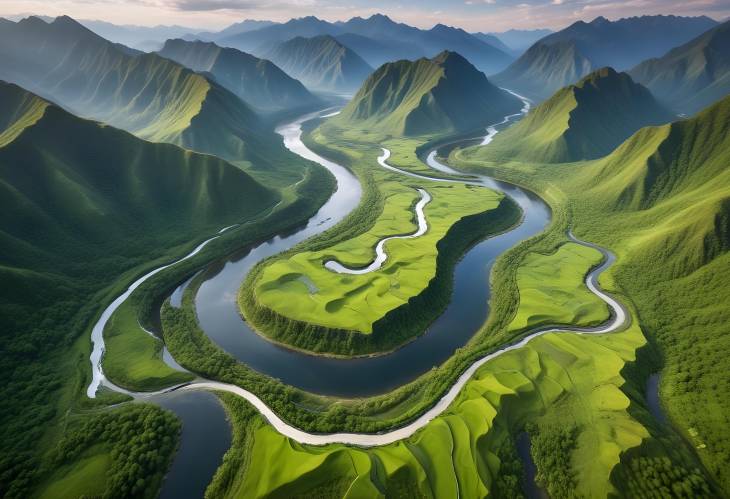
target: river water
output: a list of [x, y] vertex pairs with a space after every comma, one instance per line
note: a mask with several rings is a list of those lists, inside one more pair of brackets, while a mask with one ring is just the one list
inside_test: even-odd
[[[239, 314], [236, 298], [240, 287], [249, 270], [262, 259], [280, 252], [338, 222], [358, 204], [361, 192], [356, 178], [347, 170], [313, 153], [300, 140], [302, 119], [276, 130], [283, 136], [285, 145], [295, 153], [324, 165], [337, 177], [338, 190], [303, 229], [285, 237], [277, 237], [251, 250], [212, 265], [195, 298], [196, 311], [202, 329], [216, 344], [253, 369], [278, 379], [285, 383], [314, 393], [346, 397], [359, 397], [385, 393], [414, 379], [451, 357], [456, 349], [465, 345], [484, 323], [488, 315], [490, 294], [489, 277], [493, 264], [498, 256], [521, 241], [542, 231], [550, 219], [550, 210], [540, 198], [515, 186], [481, 177], [482, 183], [503, 192], [518, 203], [524, 214], [523, 220], [516, 228], [475, 245], [455, 267], [453, 297], [447, 309], [422, 335], [398, 350], [381, 356], [352, 359], [338, 359], [312, 355], [275, 345], [252, 330]], [[372, 163], [377, 167], [376, 157]]]

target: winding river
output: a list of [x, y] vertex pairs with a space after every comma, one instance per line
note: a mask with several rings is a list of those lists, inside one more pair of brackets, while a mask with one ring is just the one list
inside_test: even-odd
[[[518, 226], [507, 232], [479, 243], [470, 249], [455, 269], [453, 297], [447, 309], [422, 336], [392, 353], [377, 357], [352, 359], [334, 359], [310, 355], [274, 345], [251, 330], [239, 316], [235, 298], [241, 283], [252, 266], [262, 259], [277, 253], [338, 223], [360, 202], [361, 190], [358, 181], [347, 169], [312, 152], [301, 141], [302, 123], [324, 115], [313, 113], [277, 129], [287, 148], [305, 158], [320, 163], [336, 176], [338, 187], [333, 195], [302, 229], [285, 237], [278, 236], [260, 245], [211, 266], [196, 296], [196, 308], [202, 328], [214, 342], [249, 366], [299, 388], [318, 393], [351, 397], [383, 393], [414, 379], [451, 356], [456, 348], [463, 346], [484, 323], [489, 311], [489, 273], [496, 258], [517, 243], [540, 232], [550, 220], [550, 209], [536, 196], [513, 185], [479, 175], [468, 181], [502, 191], [521, 207], [525, 216]], [[614, 256], [598, 246], [578, 240], [570, 233], [569, 238], [577, 243], [598, 249], [604, 256], [604, 262], [585, 277], [588, 289], [606, 302], [611, 310], [611, 317], [605, 324], [590, 328], [568, 327], [545, 327], [534, 330], [521, 339], [481, 358], [472, 364], [434, 406], [407, 425], [379, 434], [340, 433], [330, 434], [311, 434], [289, 425], [255, 395], [237, 386], [201, 379], [175, 391], [181, 396], [189, 396], [200, 390], [219, 390], [236, 394], [250, 401], [278, 431], [298, 442], [317, 445], [339, 443], [363, 446], [377, 446], [396, 442], [413, 434], [447, 409], [463, 387], [479, 368], [492, 359], [524, 346], [535, 338], [551, 332], [568, 331], [574, 334], [603, 334], [618, 330], [626, 323], [628, 316], [622, 305], [600, 289], [597, 283], [598, 276], [614, 262]], [[93, 398], [100, 384], [127, 393], [105, 379], [101, 365], [104, 347], [102, 332], [110, 316], [143, 281], [175, 263], [171, 263], [150, 272], [136, 281], [104, 311], [92, 332], [93, 350], [91, 356], [93, 379], [86, 392]], [[186, 469], [193, 469], [196, 459], [219, 464], [223, 451], [215, 451], [212, 456], [176, 457], [177, 474], [184, 476]], [[384, 168], [430, 181], [460, 182], [456, 180], [426, 177], [397, 169], [387, 163], [390, 152], [385, 148], [377, 161]], [[174, 403], [165, 403], [169, 390], [153, 394], [132, 394], [139, 398], [151, 399], [180, 413]], [[425, 159], [429, 166], [444, 173], [459, 173], [438, 161], [433, 150]], [[196, 254], [219, 233], [201, 244], [181, 261]], [[487, 129], [487, 135], [496, 133], [494, 127], [508, 123], [514, 116]]]

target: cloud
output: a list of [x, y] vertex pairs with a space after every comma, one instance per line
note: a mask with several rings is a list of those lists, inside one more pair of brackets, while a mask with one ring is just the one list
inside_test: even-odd
[[229, 10], [248, 10], [261, 8], [262, 4], [260, 2], [245, 0], [173, 0], [170, 5], [175, 9], [185, 11], [206, 11]]

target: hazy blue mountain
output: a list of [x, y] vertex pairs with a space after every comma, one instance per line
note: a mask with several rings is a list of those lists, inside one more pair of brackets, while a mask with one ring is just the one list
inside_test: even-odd
[[387, 62], [404, 59], [413, 60], [423, 56], [423, 50], [420, 46], [407, 42], [395, 41], [391, 40], [387, 41], [381, 41], [377, 39], [353, 33], [346, 33], [335, 37], [343, 45], [351, 49], [363, 58], [371, 67], [378, 67]]
[[193, 42], [178, 39], [167, 41], [159, 54], [196, 71], [210, 73], [216, 81], [239, 97], [251, 106], [260, 111], [267, 112], [311, 106], [319, 101], [297, 80], [292, 78], [270, 61], [256, 57], [232, 48], [223, 48], [212, 42], [197, 41]]
[[277, 45], [265, 56], [291, 76], [298, 79], [308, 88], [323, 91], [348, 92], [357, 89], [373, 69], [357, 54], [331, 36], [324, 35], [308, 38], [298, 37]]
[[358, 48], [363, 52], [361, 56], [372, 65], [376, 66], [384, 62], [406, 58], [431, 57], [445, 50], [456, 51], [468, 59], [480, 69], [489, 72], [494, 72], [504, 68], [511, 62], [512, 56], [495, 47], [460, 29], [439, 24], [427, 31], [401, 23], [396, 23], [385, 15], [377, 14], [367, 18], [355, 17], [345, 22], [330, 23], [311, 16], [292, 20], [286, 23], [267, 27], [250, 32], [219, 39], [220, 44], [237, 48], [263, 57], [278, 44], [296, 37], [308, 38], [321, 35], [329, 35], [335, 37], [344, 36], [343, 43], [359, 53]]
[[595, 69], [606, 66], [627, 70], [647, 58], [660, 56], [670, 49], [686, 42], [718, 24], [708, 17], [643, 16], [610, 21], [600, 16], [589, 23], [579, 21], [564, 29], [540, 39], [504, 71], [494, 76], [494, 80], [502, 86], [540, 100], [545, 99], [561, 87], [575, 82]]
[[540, 39], [553, 33], [553, 31], [549, 29], [521, 30], [514, 29], [501, 32], [493, 32], [489, 34], [494, 36], [500, 40], [513, 51], [523, 52]]
[[173, 25], [169, 26], [161, 25], [151, 27], [131, 25], [118, 25], [104, 21], [94, 20], [79, 20], [80, 23], [98, 35], [110, 41], [126, 45], [136, 49], [147, 51], [161, 47], [165, 40], [172, 38], [178, 38], [194, 30], [194, 28]]
[[650, 59], [638, 65], [629, 72], [634, 79], [647, 86], [659, 99], [679, 112], [693, 114], [730, 93], [730, 22], [725, 22], [687, 43], [672, 50], [660, 58]]
[[498, 49], [507, 54], [513, 55], [517, 51], [508, 46], [504, 43], [496, 36], [492, 34], [486, 33], [478, 32], [473, 34], [471, 35], [486, 43]]
[[396, 136], [410, 136], [451, 133], [469, 131], [498, 121], [505, 115], [518, 112], [522, 105], [520, 100], [491, 84], [486, 77], [464, 58], [456, 53], [446, 51], [431, 59], [422, 58], [415, 61], [403, 60], [383, 65], [368, 78], [352, 100], [334, 120], [348, 125], [368, 128]]
[[308, 38], [323, 35], [332, 35], [341, 34], [341, 30], [333, 24], [319, 19], [313, 16], [292, 19], [286, 23], [273, 25], [252, 31], [216, 38], [219, 44], [231, 47], [260, 56], [277, 44], [298, 37]]

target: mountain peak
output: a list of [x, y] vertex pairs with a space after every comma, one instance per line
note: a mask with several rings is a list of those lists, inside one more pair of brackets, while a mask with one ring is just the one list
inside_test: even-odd
[[598, 16], [589, 23], [592, 25], [598, 25], [610, 23], [608, 19], [603, 16]]

